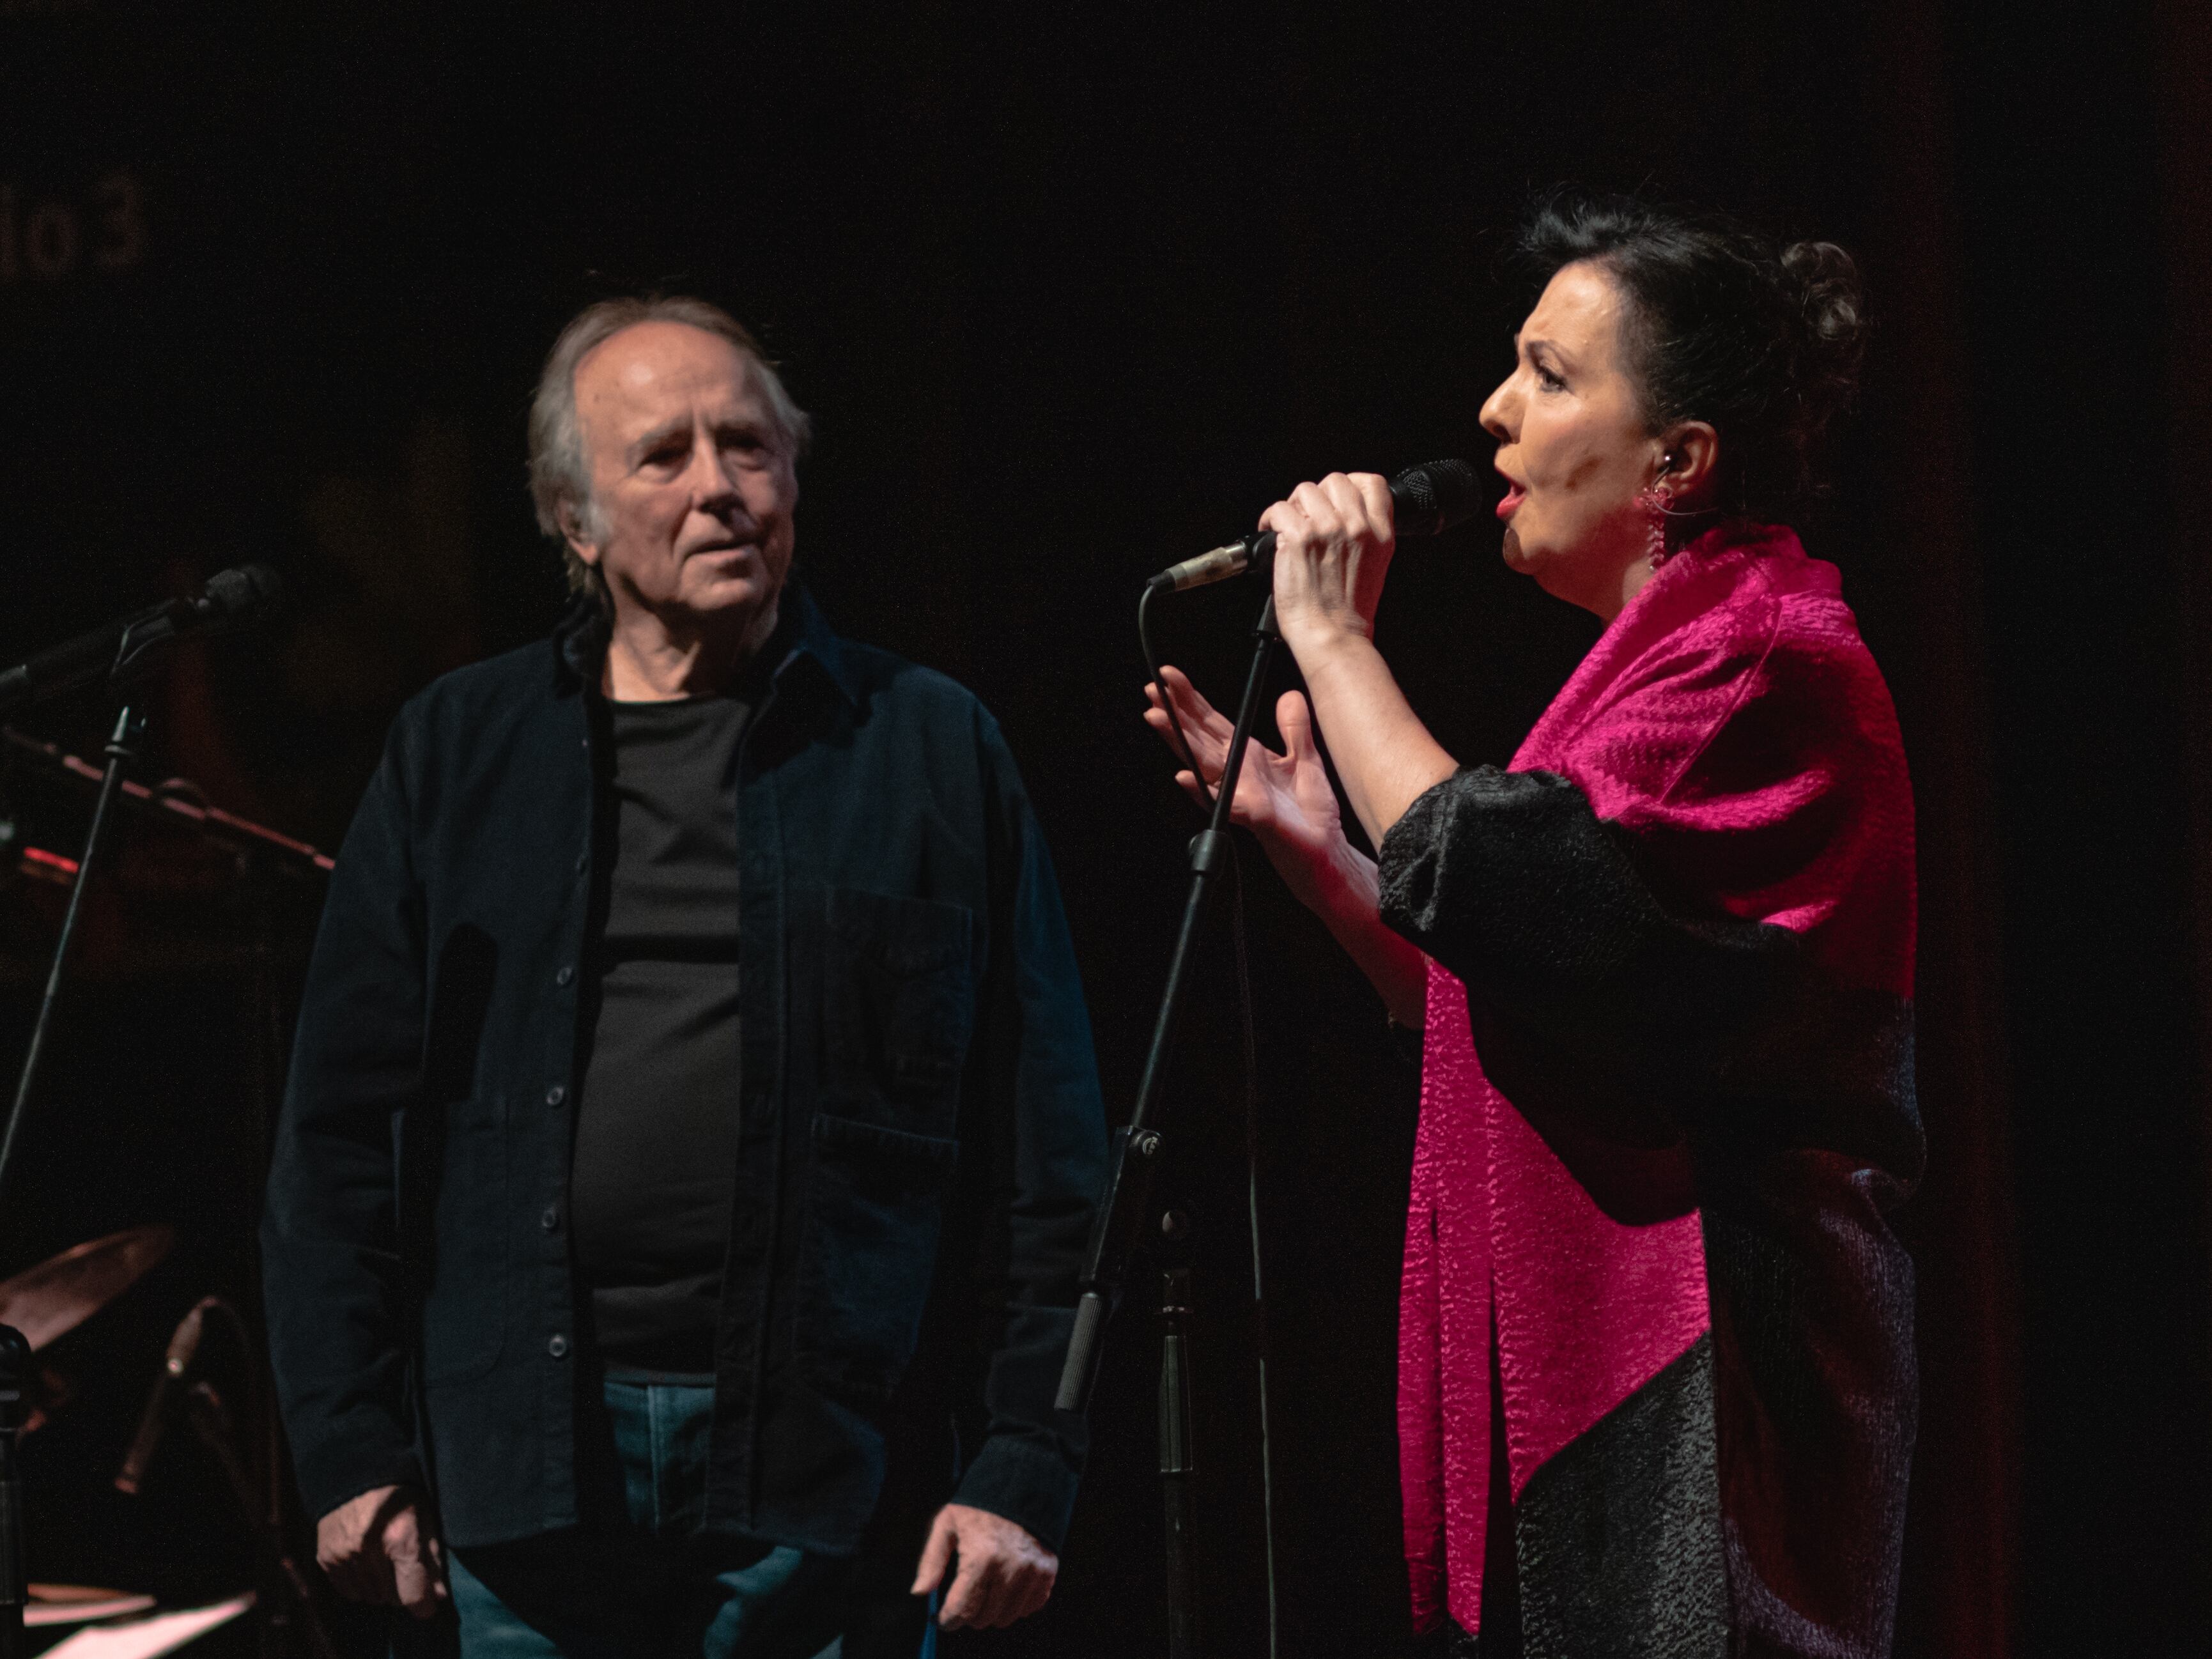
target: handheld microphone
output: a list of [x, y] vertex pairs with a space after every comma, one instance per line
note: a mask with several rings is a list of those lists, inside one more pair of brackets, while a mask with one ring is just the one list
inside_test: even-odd
[[177, 1326], [168, 1346], [163, 1366], [152, 1385], [132, 1443], [113, 1482], [117, 1490], [136, 1496], [169, 1423], [176, 1400], [184, 1393], [185, 1379], [193, 1366], [203, 1336], [206, 1313], [218, 1300], [211, 1296], [197, 1303]]
[[[1437, 535], [1473, 517], [1482, 504], [1483, 490], [1480, 476], [1470, 463], [1446, 459], [1407, 469], [1390, 481], [1395, 534], [1399, 537]], [[1265, 562], [1275, 549], [1275, 532], [1261, 532], [1164, 569], [1149, 579], [1147, 587], [1182, 590], [1229, 579]]]
[[101, 625], [0, 672], [0, 714], [103, 680], [119, 685], [129, 683], [151, 669], [157, 651], [183, 639], [228, 632], [272, 620], [281, 608], [283, 583], [270, 567], [256, 563], [222, 571], [209, 579], [199, 598], [166, 601]]

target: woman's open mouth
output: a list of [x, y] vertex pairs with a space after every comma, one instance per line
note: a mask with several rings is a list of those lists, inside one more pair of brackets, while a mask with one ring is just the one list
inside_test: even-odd
[[1527, 491], [1525, 486], [1509, 481], [1509, 489], [1495, 508], [1498, 518], [1508, 521], [1526, 499]]

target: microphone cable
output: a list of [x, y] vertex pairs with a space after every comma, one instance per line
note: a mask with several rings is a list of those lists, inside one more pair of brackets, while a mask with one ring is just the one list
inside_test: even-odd
[[1269, 1659], [1278, 1659], [1278, 1610], [1268, 1363], [1270, 1352], [1262, 1269], [1262, 1233], [1258, 1176], [1260, 1091], [1255, 1008], [1249, 959], [1241, 857], [1233, 836], [1231, 839], [1232, 880], [1232, 937], [1237, 973], [1245, 1075], [1244, 1094], [1249, 1217], [1258, 1388]]

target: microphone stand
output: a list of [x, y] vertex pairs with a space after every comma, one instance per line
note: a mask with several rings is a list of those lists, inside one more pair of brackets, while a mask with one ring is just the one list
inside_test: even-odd
[[3, 1200], [21, 1128], [38, 1079], [83, 902], [98, 857], [104, 848], [124, 771], [137, 762], [145, 728], [144, 717], [128, 704], [121, 708], [105, 751], [106, 760], [88, 832], [78, 862], [69, 901], [3, 1133], [0, 1133], [0, 1198]]
[[[88, 890], [105, 847], [125, 771], [137, 762], [145, 729], [144, 714], [125, 699], [104, 750], [106, 763], [43, 992], [0, 1141], [0, 1216], [21, 1133], [35, 1088]], [[240, 625], [258, 611], [265, 616], [281, 590], [273, 573], [256, 565], [212, 578], [201, 601], [166, 601], [128, 617], [118, 628], [104, 678], [111, 690], [120, 690], [152, 671], [162, 650], [185, 633]], [[25, 1518], [18, 1449], [31, 1348], [19, 1330], [0, 1323], [0, 1659], [14, 1659], [27, 1652], [23, 1620], [28, 1596]], [[0, 705], [9, 708], [70, 690], [102, 677], [98, 663], [108, 647], [102, 629], [0, 674]]]
[[1196, 1583], [1196, 1530], [1192, 1412], [1192, 1365], [1189, 1339], [1191, 1273], [1188, 1267], [1173, 1267], [1164, 1273], [1162, 1356], [1158, 1389], [1158, 1435], [1164, 1504], [1170, 1659], [1195, 1659], [1199, 1650]]
[[[1085, 1412], [1095, 1384], [1107, 1317], [1119, 1299], [1168, 1143], [1157, 1121], [1165, 1073], [1186, 996], [1191, 967], [1218, 878], [1231, 866], [1231, 806], [1279, 639], [1267, 567], [1254, 564], [1268, 594], [1254, 628], [1254, 652], [1207, 827], [1190, 842], [1189, 888], [1130, 1123], [1113, 1136], [1109, 1165], [1079, 1282], [1083, 1287], [1055, 1401], [1059, 1411]], [[1172, 1360], [1177, 1377], [1172, 1390], [1163, 1375], [1162, 1412], [1182, 1421], [1176, 1469], [1169, 1469], [1168, 1421], [1163, 1423], [1163, 1474], [1170, 1476], [1170, 1627], [1171, 1659], [1195, 1659], [1196, 1577], [1191, 1553], [1194, 1515], [1188, 1484], [1188, 1376], [1184, 1344], [1192, 1310], [1187, 1275], [1172, 1286], [1163, 1311], [1169, 1325], [1163, 1365]]]
[[[107, 762], [3, 1133], [0, 1131], [0, 1205], [3, 1203], [20, 1134], [40, 1070], [85, 895], [105, 844], [125, 771], [137, 761], [145, 727], [143, 715], [127, 703], [120, 710], [105, 751]], [[28, 1598], [26, 1569], [26, 1528], [16, 1443], [21, 1424], [22, 1381], [28, 1372], [30, 1348], [19, 1332], [0, 1324], [0, 1659], [27, 1653], [22, 1619]], [[125, 629], [118, 660], [128, 659], [131, 651], [131, 632]]]

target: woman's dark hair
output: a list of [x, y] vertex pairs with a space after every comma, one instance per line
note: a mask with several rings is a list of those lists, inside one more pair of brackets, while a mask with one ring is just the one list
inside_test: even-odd
[[1784, 246], [1726, 216], [1657, 204], [1636, 198], [1559, 191], [1537, 200], [1522, 228], [1516, 251], [1539, 288], [1563, 266], [1586, 260], [1602, 267], [1630, 301], [1624, 329], [1629, 369], [1640, 384], [1646, 420], [1655, 431], [1683, 419], [1708, 422], [1721, 434], [1718, 506], [1729, 512], [1778, 522], [1804, 510], [1821, 490], [1819, 466], [1825, 436], [1855, 393], [1868, 331], [1856, 268], [1850, 255], [1832, 243], [1802, 241]]

